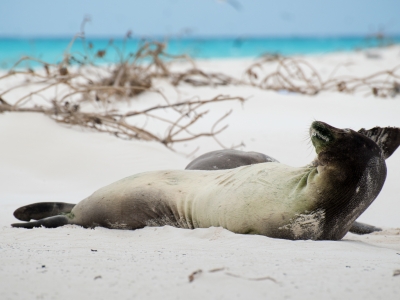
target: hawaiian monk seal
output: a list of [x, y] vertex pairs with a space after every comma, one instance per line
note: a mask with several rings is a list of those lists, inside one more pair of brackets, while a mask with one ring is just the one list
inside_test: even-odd
[[305, 167], [297, 168], [274, 162], [262, 163], [232, 169], [213, 171], [182, 170], [150, 172], [135, 175], [116, 182], [99, 190], [73, 207], [70, 213], [46, 218], [32, 222], [12, 224], [12, 226], [29, 228], [41, 226], [56, 227], [68, 224], [75, 224], [87, 227], [101, 226], [109, 228], [134, 229], [142, 228], [148, 225], [170, 225], [186, 228], [204, 228], [212, 226], [220, 226], [236, 233], [258, 234], [276, 238], [292, 239], [335, 240], [341, 239], [348, 231], [358, 216], [370, 205], [380, 192], [386, 177], [386, 164], [380, 147], [368, 137], [354, 131], [346, 129], [341, 130], [322, 122], [314, 121], [310, 128], [310, 135], [317, 154], [317, 159]]
[[[225, 149], [209, 152], [204, 154], [195, 159], [186, 166], [185, 170], [215, 170], [230, 169], [242, 166], [267, 162], [278, 162], [276, 159], [264, 154], [256, 152], [247, 152], [229, 149]], [[385, 159], [389, 158], [400, 145], [400, 128], [392, 127], [375, 127], [368, 130], [361, 128], [358, 132], [368, 137], [376, 143], [381, 149]], [[381, 230], [380, 228], [359, 222], [355, 222], [350, 229], [350, 232], [358, 234], [366, 234]]]

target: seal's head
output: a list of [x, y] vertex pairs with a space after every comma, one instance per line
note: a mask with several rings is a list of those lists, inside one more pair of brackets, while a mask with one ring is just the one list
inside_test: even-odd
[[366, 136], [350, 129], [339, 129], [331, 126], [323, 122], [315, 121], [310, 128], [310, 137], [317, 153], [317, 157], [313, 164], [317, 167], [318, 177], [318, 186], [321, 197], [318, 205], [324, 207], [325, 213], [325, 231], [326, 235], [322, 239], [340, 239], [349, 229], [357, 217], [369, 206], [379, 193], [382, 187], [386, 177], [386, 167], [381, 148], [372, 140]]
[[[335, 173], [336, 180], [345, 181], [350, 175], [351, 182], [355, 178], [363, 175], [370, 160], [379, 161], [379, 163], [385, 166], [381, 148], [372, 140], [364, 135], [350, 129], [339, 129], [320, 121], [316, 121], [311, 124], [310, 131], [311, 140], [317, 153], [317, 157], [314, 163], [318, 166], [318, 172], [331, 172]], [[384, 177], [386, 174], [386, 167], [384, 171]]]

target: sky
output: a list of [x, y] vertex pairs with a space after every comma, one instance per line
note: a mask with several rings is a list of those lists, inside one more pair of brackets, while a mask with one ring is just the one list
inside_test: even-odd
[[157, 36], [180, 37], [185, 36], [194, 37], [199, 36], [210, 37], [229, 36], [233, 37], [254, 36], [327, 36], [366, 35], [375, 34], [381, 31], [386, 34], [400, 35], [400, 0], [237, 0], [109, 0], [0, 0], [0, 36], [15, 37], [69, 37], [79, 32], [82, 20], [87, 16], [92, 20], [85, 27], [86, 34], [90, 36], [113, 37], [122, 36], [130, 29], [135, 36]]

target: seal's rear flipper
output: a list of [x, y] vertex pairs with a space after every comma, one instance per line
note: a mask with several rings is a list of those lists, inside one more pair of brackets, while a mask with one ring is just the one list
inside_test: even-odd
[[39, 203], [35, 203], [21, 207], [14, 211], [14, 216], [18, 219], [22, 221], [29, 221], [32, 219], [36, 220], [40, 220], [48, 217], [60, 215], [61, 214], [70, 213], [75, 204], [66, 203], [60, 202], [43, 202]]
[[400, 145], [400, 128], [392, 127], [383, 127], [385, 128], [378, 127], [374, 127], [374, 128], [367, 130], [363, 128], [358, 131], [360, 133], [368, 137], [374, 141], [382, 150], [385, 159], [391, 156], [394, 152]]
[[36, 221], [24, 223], [17, 223], [11, 224], [12, 227], [25, 228], [31, 229], [32, 228], [37, 227], [41, 227], [42, 226], [48, 228], [54, 228], [69, 224], [69, 220], [67, 216], [61, 215], [59, 216], [55, 216], [43, 219]]
[[354, 222], [350, 230], [348, 230], [352, 233], [361, 235], [365, 234], [369, 234], [373, 232], [382, 231], [382, 229], [374, 226], [363, 223], [358, 222]]

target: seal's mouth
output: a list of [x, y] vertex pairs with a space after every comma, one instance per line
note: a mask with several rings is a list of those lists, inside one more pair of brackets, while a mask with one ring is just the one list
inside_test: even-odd
[[314, 137], [323, 141], [328, 142], [330, 141], [328, 140], [330, 140], [328, 136], [322, 135], [324, 134], [320, 132], [313, 128], [311, 128], [310, 134], [312, 138]]
[[311, 124], [309, 133], [310, 133], [311, 140], [316, 150], [317, 154], [321, 151], [327, 146], [334, 140], [334, 135], [331, 129], [329, 128], [330, 126], [322, 122], [316, 121]]

